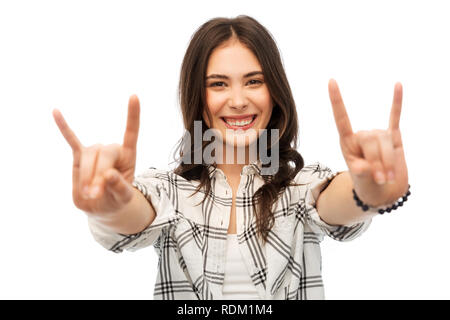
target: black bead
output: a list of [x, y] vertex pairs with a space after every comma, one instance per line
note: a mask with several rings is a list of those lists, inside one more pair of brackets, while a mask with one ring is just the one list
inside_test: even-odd
[[[389, 208], [383, 209], [379, 209], [378, 212], [379, 214], [383, 214], [386, 212], [390, 212], [397, 209], [398, 207], [403, 206], [403, 202], [407, 201], [409, 195], [411, 194], [409, 189], [411, 185], [408, 185], [408, 189], [407, 193], [403, 196], [402, 195], [401, 200], [397, 200], [396, 203]], [[353, 197], [356, 202], [357, 206], [361, 207], [363, 211], [365, 211], [369, 210], [369, 206], [363, 203], [359, 198], [356, 193], [354, 189], [352, 189], [352, 191], [354, 195], [354, 197]]]

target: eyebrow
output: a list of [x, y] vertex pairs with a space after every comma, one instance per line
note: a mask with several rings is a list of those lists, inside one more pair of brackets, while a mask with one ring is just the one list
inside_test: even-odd
[[[208, 75], [205, 80], [212, 78], [225, 79], [229, 79], [229, 77], [225, 75], [219, 74], [210, 74], [212, 75]], [[261, 71], [253, 71], [244, 75], [244, 79], [245, 78], [260, 74], [263, 75], [263, 72]]]

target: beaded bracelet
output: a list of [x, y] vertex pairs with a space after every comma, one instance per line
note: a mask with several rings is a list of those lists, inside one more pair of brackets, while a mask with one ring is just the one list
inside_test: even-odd
[[397, 201], [390, 207], [382, 209], [371, 207], [361, 201], [357, 195], [354, 189], [352, 189], [353, 193], [353, 198], [355, 199], [357, 206], [362, 207], [363, 211], [376, 212], [380, 214], [384, 214], [386, 212], [392, 212], [390, 211], [395, 210], [399, 207], [404, 205], [402, 204], [407, 201], [408, 196], [411, 194], [410, 191], [410, 185], [408, 185], [408, 189], [406, 193], [402, 198], [400, 201]]

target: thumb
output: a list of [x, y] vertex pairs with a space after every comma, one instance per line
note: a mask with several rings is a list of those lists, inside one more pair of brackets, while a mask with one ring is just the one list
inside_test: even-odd
[[123, 177], [116, 169], [110, 168], [105, 174], [105, 186], [110, 193], [115, 197], [118, 202], [127, 203], [132, 200], [133, 194], [133, 186], [123, 178]]

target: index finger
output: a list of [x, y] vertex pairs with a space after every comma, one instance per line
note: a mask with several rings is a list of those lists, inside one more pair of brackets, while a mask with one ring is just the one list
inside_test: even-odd
[[126, 131], [124, 137], [124, 141], [123, 145], [125, 148], [136, 149], [137, 142], [138, 138], [139, 128], [140, 106], [138, 98], [136, 95], [132, 95], [129, 100], [128, 109], [128, 115], [127, 120]]
[[345, 108], [337, 83], [334, 79], [330, 79], [328, 86], [330, 100], [333, 108], [333, 112], [338, 132], [341, 137], [347, 136], [353, 134], [352, 127]]
[[399, 129], [399, 125], [401, 112], [402, 104], [402, 97], [403, 93], [402, 86], [400, 82], [399, 82], [395, 85], [393, 102], [390, 117], [390, 121], [389, 128], [392, 129]]
[[52, 113], [55, 121], [59, 129], [68, 143], [71, 147], [74, 153], [76, 153], [80, 151], [82, 147], [82, 145], [79, 140], [76, 136], [75, 134], [70, 128], [61, 113], [58, 109], [53, 109]]

